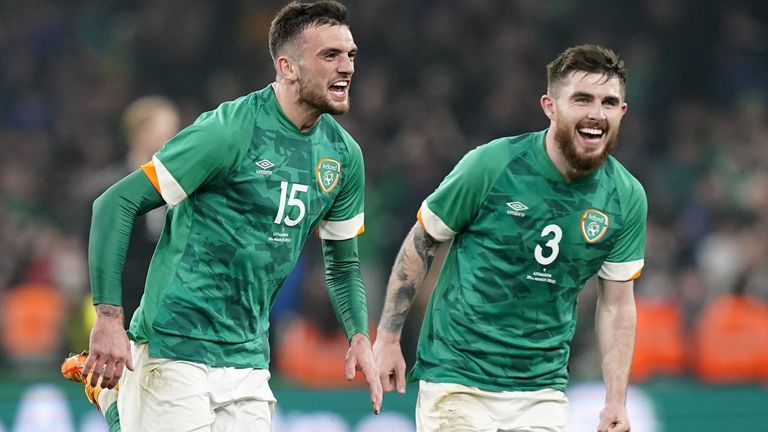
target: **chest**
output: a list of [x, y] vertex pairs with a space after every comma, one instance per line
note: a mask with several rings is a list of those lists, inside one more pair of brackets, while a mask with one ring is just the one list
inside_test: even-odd
[[252, 143], [244, 157], [228, 181], [227, 193], [228, 206], [238, 212], [251, 214], [258, 218], [258, 223], [263, 226], [269, 225], [281, 230], [295, 228], [305, 233], [313, 228], [327, 212], [341, 189], [346, 173], [344, 169], [348, 162], [347, 154], [343, 150], [343, 146], [281, 137], [256, 138]]
[[549, 180], [540, 176], [518, 176], [509, 174], [501, 177], [491, 190], [482, 204], [472, 228], [475, 234], [482, 234], [494, 249], [513, 262], [527, 262], [535, 266], [575, 266], [593, 271], [599, 265], [612, 249], [625, 222], [618, 193], [612, 183], [595, 179], [577, 184], [568, 184]]

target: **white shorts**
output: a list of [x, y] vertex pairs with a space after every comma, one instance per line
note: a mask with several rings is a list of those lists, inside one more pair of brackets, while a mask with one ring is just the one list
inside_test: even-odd
[[276, 400], [268, 384], [270, 373], [264, 369], [213, 367], [198, 363], [149, 357], [147, 344], [132, 343], [133, 372], [126, 369], [119, 382], [118, 407], [122, 432], [157, 431], [238, 431], [243, 430], [265, 432], [270, 431]]
[[416, 410], [417, 432], [497, 432], [514, 431], [537, 432], [565, 432], [568, 413], [568, 400], [563, 392], [552, 389], [533, 391], [514, 391], [492, 392], [457, 384], [436, 383], [420, 381]]

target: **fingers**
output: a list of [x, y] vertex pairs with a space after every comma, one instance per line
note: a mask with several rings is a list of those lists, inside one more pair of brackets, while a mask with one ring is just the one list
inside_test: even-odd
[[87, 380], [91, 387], [95, 387], [99, 386], [109, 388], [113, 387], [112, 381], [115, 373], [116, 365], [114, 362], [105, 361], [105, 356], [91, 357], [90, 356], [86, 363], [86, 367], [84, 367], [83, 376], [86, 377], [83, 381]]
[[87, 380], [92, 387], [96, 387], [99, 383], [105, 368], [104, 363], [103, 356], [100, 356], [91, 352], [87, 360], [82, 373], [84, 383]]
[[378, 360], [379, 378], [383, 391], [388, 392], [396, 389], [399, 394], [404, 394], [406, 390], [406, 382], [405, 375], [406, 367], [404, 359], [401, 354], [393, 359], [390, 357], [382, 356]]
[[597, 432], [608, 432], [611, 424], [610, 422], [601, 419], [599, 422], [597, 429]]
[[85, 381], [85, 377], [87, 377], [90, 373], [96, 362], [95, 356], [93, 352], [90, 352], [84, 365], [81, 375], [83, 377], [82, 380]]
[[98, 352], [91, 351], [83, 369], [82, 376], [84, 377], [83, 382], [87, 379], [90, 385], [94, 387], [99, 386], [110, 389], [115, 387], [119, 382], [125, 367], [133, 371], [132, 359], [129, 353], [127, 358], [119, 355], [98, 354]]
[[379, 414], [381, 408], [383, 397], [382, 385], [374, 367], [368, 365], [362, 368], [362, 371], [368, 384], [371, 398], [372, 409], [375, 414]]
[[382, 384], [378, 375], [376, 364], [370, 351], [364, 352], [361, 356], [351, 348], [347, 356], [345, 364], [345, 374], [348, 381], [354, 379], [356, 371], [360, 370], [363, 374], [369, 388], [370, 398], [373, 414], [380, 414], [383, 397]]
[[597, 432], [626, 432], [630, 430], [628, 423], [620, 420], [615, 420], [611, 421], [601, 420], [598, 425]]
[[631, 429], [627, 425], [621, 422], [617, 422], [610, 424], [606, 429], [607, 432], [627, 432]]
[[383, 391], [388, 392], [393, 390], [395, 385], [393, 370], [384, 366], [379, 361], [378, 366], [378, 378]]
[[104, 371], [102, 375], [102, 379], [101, 386], [109, 389], [113, 388], [119, 378], [119, 371], [117, 374], [117, 378], [115, 380], [116, 370], [122, 369], [117, 367], [119, 362], [110, 362], [106, 363], [105, 362]]
[[348, 356], [348, 357], [345, 363], [345, 378], [350, 382], [354, 378], [357, 366], [357, 358], [353, 356]]
[[406, 386], [405, 369], [404, 368], [395, 368], [388, 371], [382, 369], [379, 373], [379, 380], [383, 391], [388, 392], [396, 389], [399, 394], [404, 394], [406, 390]]
[[405, 366], [403, 361], [401, 367], [395, 369], [395, 377], [394, 377], [397, 390], [398, 394], [404, 394], [406, 390]]

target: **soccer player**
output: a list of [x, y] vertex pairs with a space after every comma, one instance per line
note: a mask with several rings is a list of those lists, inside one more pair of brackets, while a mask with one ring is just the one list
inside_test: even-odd
[[[293, 267], [308, 235], [317, 231], [322, 241], [328, 293], [350, 342], [345, 369], [348, 380], [360, 369], [368, 382], [373, 412], [379, 413], [382, 392], [368, 338], [366, 299], [359, 267], [357, 237], [363, 230], [364, 168], [360, 147], [331, 116], [345, 113], [349, 108], [349, 92], [357, 49], [349, 28], [345, 6], [330, 0], [310, 4], [292, 2], [275, 16], [269, 32], [269, 44], [276, 71], [276, 82], [206, 113], [171, 139], [140, 169], [119, 181], [95, 201], [89, 249], [91, 283], [97, 317], [91, 333], [87, 360], [81, 372], [89, 389], [104, 388], [91, 398], [101, 407], [114, 430], [118, 421], [123, 431], [269, 430], [276, 402], [269, 385], [268, 313], [280, 286]], [[127, 333], [123, 330], [120, 280], [128, 240], [135, 217], [166, 203], [170, 209], [148, 272], [144, 295]]]
[[469, 152], [420, 207], [418, 220], [406, 238], [392, 268], [374, 350], [384, 391], [405, 391], [405, 365], [399, 341], [404, 319], [441, 242], [452, 242], [425, 315], [414, 366], [408, 379], [420, 381], [416, 418], [418, 431], [481, 431], [514, 430], [565, 431], [568, 402], [564, 393], [568, 378], [569, 345], [575, 329], [577, 296], [587, 280], [595, 274], [600, 278], [596, 330], [606, 391], [605, 405], [600, 414], [598, 431], [628, 431], [630, 426], [625, 404], [636, 322], [632, 283], [643, 267], [647, 202], [642, 185], [610, 154], [616, 143], [620, 122], [627, 109], [625, 98], [626, 73], [624, 63], [611, 50], [591, 44], [568, 48], [547, 66], [548, 86], [539, 103], [551, 123], [547, 130], [494, 140]]

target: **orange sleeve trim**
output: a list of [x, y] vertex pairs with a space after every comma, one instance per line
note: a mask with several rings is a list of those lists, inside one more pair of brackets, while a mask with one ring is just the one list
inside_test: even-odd
[[421, 227], [425, 227], [425, 224], [422, 217], [422, 212], [421, 208], [420, 208], [417, 213], [417, 218], [418, 222], [423, 226]]
[[365, 231], [365, 227], [363, 224], [363, 227], [362, 225], [356, 234], [356, 236], [358, 236], [364, 233]]
[[630, 277], [628, 281], [632, 281], [640, 277], [641, 273], [642, 273], [642, 269], [639, 269], [635, 274]]
[[150, 161], [141, 166], [141, 168], [149, 180], [153, 185], [158, 192], [161, 193], [160, 187], [156, 170], [153, 161]]

